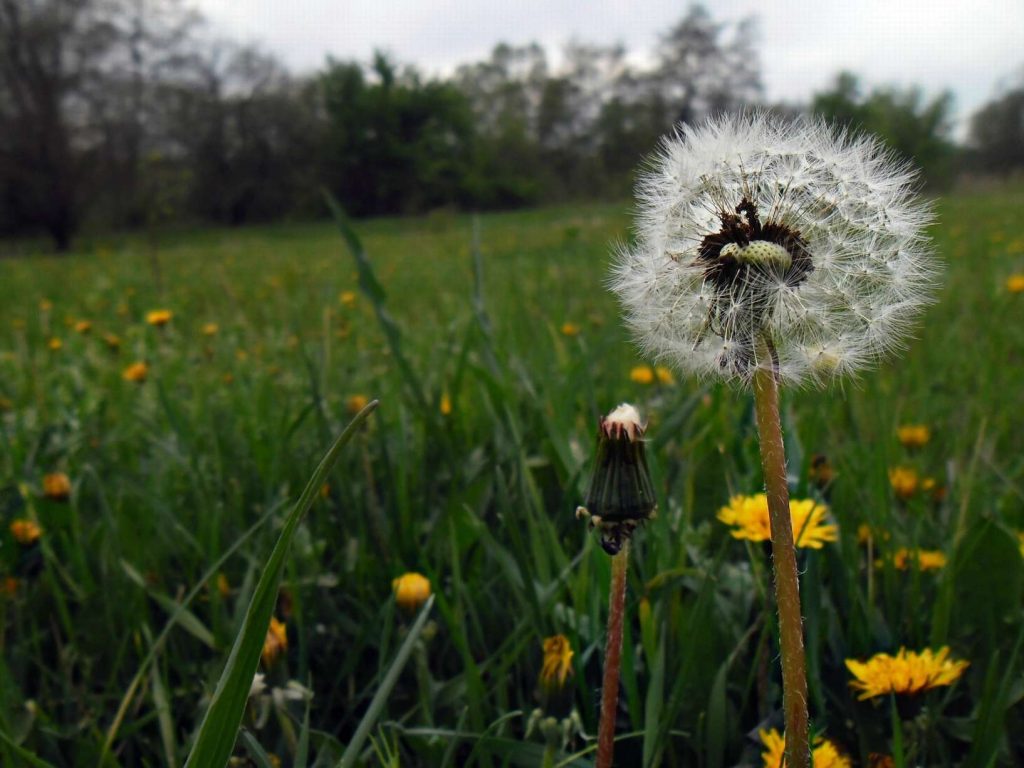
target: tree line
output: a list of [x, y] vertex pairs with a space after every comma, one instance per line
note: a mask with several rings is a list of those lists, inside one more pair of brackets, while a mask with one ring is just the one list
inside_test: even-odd
[[[928, 101], [918, 89], [878, 89], [864, 94], [855, 76], [847, 73], [805, 107], [764, 105], [755, 20], [721, 22], [696, 5], [662, 37], [643, 68], [629, 63], [624, 47], [569, 42], [556, 66], [540, 45], [497, 45], [486, 60], [461, 66], [446, 77], [431, 77], [380, 52], [368, 63], [328, 59], [318, 72], [296, 77], [269, 53], [218, 38], [182, 0], [0, 0], [0, 236], [47, 234], [62, 251], [81, 228], [153, 228], [172, 221], [200, 221], [231, 225], [321, 214], [319, 189], [328, 188], [355, 215], [418, 213], [445, 206], [473, 209], [504, 208], [559, 200], [628, 195], [634, 170], [673, 127], [718, 112], [758, 105], [789, 113], [811, 110], [851, 127], [878, 132], [896, 151], [919, 162], [931, 183], [947, 183], [964, 158], [950, 138], [951, 99], [947, 93]], [[1022, 85], [985, 107], [974, 122], [974, 165], [997, 172], [1023, 165]]]

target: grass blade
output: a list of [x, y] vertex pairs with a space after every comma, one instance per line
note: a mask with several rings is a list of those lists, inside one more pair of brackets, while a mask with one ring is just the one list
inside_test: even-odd
[[278, 588], [291, 540], [299, 522], [318, 496], [321, 486], [340, 453], [372, 411], [377, 407], [379, 401], [375, 400], [365, 406], [354, 418], [330, 448], [313, 474], [299, 500], [289, 515], [262, 574], [246, 613], [242, 629], [236, 639], [205, 716], [186, 766], [209, 768], [226, 765], [232, 751], [277, 596]]

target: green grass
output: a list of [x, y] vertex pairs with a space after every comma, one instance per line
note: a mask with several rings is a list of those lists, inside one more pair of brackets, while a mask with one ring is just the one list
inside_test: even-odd
[[[449, 215], [358, 224], [367, 256], [363, 276], [336, 227], [327, 224], [191, 232], [166, 237], [154, 259], [143, 238], [115, 238], [67, 258], [19, 258], [0, 261], [0, 575], [19, 578], [0, 601], [0, 751], [4, 764], [143, 766], [184, 763], [281, 528], [325, 451], [352, 417], [352, 395], [381, 401], [328, 476], [328, 487], [295, 531], [275, 612], [288, 626], [288, 650], [264, 670], [271, 695], [249, 702], [234, 753], [254, 764], [336, 766], [373, 703], [371, 731], [352, 760], [365, 765], [540, 765], [545, 742], [524, 733], [538, 698], [542, 638], [563, 632], [575, 651], [570, 693], [586, 735], [595, 736], [610, 559], [573, 514], [585, 488], [597, 417], [627, 399], [650, 418], [648, 449], [661, 512], [635, 539], [628, 589], [618, 753], [622, 765], [722, 766], [760, 763], [756, 728], [782, 725], [767, 551], [732, 539], [714, 515], [732, 494], [761, 490], [750, 395], [688, 380], [644, 386], [629, 379], [639, 360], [604, 284], [613, 243], [630, 237], [625, 205], [551, 209], [480, 217], [476, 260], [472, 218]], [[948, 646], [972, 665], [957, 684], [896, 705], [905, 765], [1011, 766], [1024, 760], [1022, 561], [1018, 531], [1024, 530], [1024, 324], [1024, 295], [1007, 291], [1006, 277], [1024, 271], [1024, 190], [1015, 188], [943, 198], [933, 236], [946, 266], [943, 289], [904, 355], [830, 392], [784, 392], [783, 417], [794, 493], [811, 496], [810, 458], [825, 453], [836, 473], [827, 497], [840, 542], [801, 555], [813, 724], [862, 766], [871, 752], [895, 753], [891, 701], [856, 701], [843, 660], [896, 649]], [[410, 569], [430, 577], [436, 600], [412, 650], [403, 646], [414, 620], [393, 604], [391, 580]], [[856, 535], [861, 523], [875, 529], [872, 559], [906, 546], [942, 550], [949, 563], [936, 573], [872, 566]], [[896, 465], [912, 466], [947, 492], [896, 499], [886, 473]], [[903, 423], [927, 423], [933, 438], [917, 452], [900, 447], [894, 429]], [[66, 471], [74, 488], [66, 503], [43, 497], [42, 477]], [[36, 547], [17, 545], [7, 526], [28, 516], [44, 529]], [[576, 736], [559, 759], [586, 766], [589, 741]], [[146, 325], [145, 313], [155, 307], [173, 309], [174, 319], [162, 330]], [[137, 360], [150, 365], [145, 383], [126, 382], [121, 371]], [[283, 697], [289, 680], [313, 691], [312, 700]], [[108, 350], [103, 333], [119, 335], [120, 351]], [[80, 318], [93, 324], [88, 335], [73, 330]]]

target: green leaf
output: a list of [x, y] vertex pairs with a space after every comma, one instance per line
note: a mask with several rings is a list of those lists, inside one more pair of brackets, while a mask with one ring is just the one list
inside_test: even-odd
[[247, 610], [241, 631], [235, 641], [204, 718], [194, 745], [186, 764], [186, 768], [212, 768], [225, 765], [231, 754], [277, 597], [278, 588], [291, 540], [301, 519], [313, 504], [326, 477], [343, 449], [379, 402], [375, 399], [361, 410], [333, 444], [313, 474], [298, 502], [290, 513], [263, 571]]

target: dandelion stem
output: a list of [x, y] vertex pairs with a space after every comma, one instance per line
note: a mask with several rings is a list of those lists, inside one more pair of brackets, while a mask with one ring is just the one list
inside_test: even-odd
[[623, 543], [620, 551], [612, 559], [612, 570], [609, 603], [609, 613], [602, 690], [602, 697], [596, 760], [596, 768], [608, 768], [612, 767], [621, 657], [626, 578], [629, 546], [628, 537]]
[[779, 398], [774, 349], [769, 338], [763, 334], [758, 341], [757, 352], [758, 363], [753, 383], [762, 465], [769, 510], [776, 600], [778, 608], [783, 685], [783, 698], [787, 768], [807, 768], [810, 764], [809, 724], [807, 700], [807, 686], [798, 577], [788, 491], [785, 453], [779, 413]]

